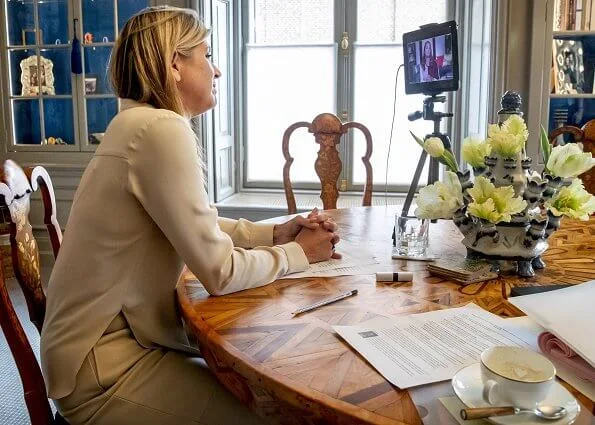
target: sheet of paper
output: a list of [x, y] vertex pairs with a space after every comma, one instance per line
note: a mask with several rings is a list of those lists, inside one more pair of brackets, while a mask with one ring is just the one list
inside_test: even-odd
[[331, 259], [327, 261], [311, 264], [308, 269], [303, 272], [295, 273], [284, 276], [283, 279], [290, 279], [310, 277], [324, 277], [346, 275], [357, 275], [374, 273], [374, 267], [378, 262], [371, 253], [357, 245], [343, 239], [338, 247], [339, 251], [342, 255], [342, 259]]
[[466, 366], [477, 362], [482, 351], [492, 346], [499, 345], [520, 346], [530, 348], [529, 344], [504, 327], [505, 322], [497, 316], [474, 306], [464, 307], [428, 312], [374, 322], [373, 326], [334, 326], [335, 331], [361, 354], [391, 383], [402, 389], [451, 379], [458, 370]]
[[592, 366], [595, 367], [595, 340], [594, 336], [595, 322], [595, 316], [593, 312], [595, 296], [595, 280], [592, 281], [552, 291], [509, 298], [510, 302], [521, 310], [541, 326], [555, 335], [569, 346]]

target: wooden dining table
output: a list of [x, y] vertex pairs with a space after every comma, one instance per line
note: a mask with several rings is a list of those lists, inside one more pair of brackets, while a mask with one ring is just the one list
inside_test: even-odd
[[[393, 269], [413, 272], [413, 282], [376, 282], [374, 275], [360, 275], [290, 279], [280, 279], [268, 285], [220, 297], [211, 297], [190, 272], [183, 273], [176, 292], [187, 330], [194, 336], [207, 363], [220, 382], [242, 402], [272, 423], [289, 424], [421, 424], [428, 409], [415, 404], [410, 391], [398, 389], [390, 383], [333, 331], [333, 325], [354, 325], [379, 317], [406, 315], [463, 306], [471, 302], [502, 317], [515, 317], [523, 314], [506, 300], [512, 287], [560, 284], [576, 284], [595, 279], [595, 217], [588, 221], [563, 220], [562, 228], [549, 239], [549, 248], [543, 256], [547, 267], [530, 279], [506, 273], [491, 281], [463, 286], [428, 273], [425, 262], [391, 259], [392, 243], [391, 237], [397, 206], [329, 210], [324, 211], [337, 221], [341, 238], [374, 254], [380, 271]], [[465, 254], [461, 235], [451, 221], [440, 220], [430, 226], [429, 250], [439, 255]], [[358, 289], [357, 295], [297, 316], [291, 313], [298, 308], [351, 289]], [[566, 385], [588, 410], [593, 410], [593, 402], [567, 384]], [[284, 216], [267, 221], [280, 224], [292, 217]]]

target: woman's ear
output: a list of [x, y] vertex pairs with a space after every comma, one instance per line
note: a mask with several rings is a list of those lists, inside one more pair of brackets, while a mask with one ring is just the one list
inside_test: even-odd
[[171, 71], [175, 81], [179, 83], [182, 80], [181, 67], [180, 55], [176, 53], [174, 56], [171, 66]]

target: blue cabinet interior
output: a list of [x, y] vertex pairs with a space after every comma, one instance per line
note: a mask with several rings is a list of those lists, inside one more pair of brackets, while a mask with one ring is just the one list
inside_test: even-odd
[[40, 53], [42, 57], [52, 60], [53, 65], [54, 85], [56, 95], [71, 95], [72, 93], [71, 83], [70, 62], [71, 51], [67, 48], [52, 48], [48, 49], [41, 49]]
[[39, 26], [41, 30], [42, 39], [41, 40], [41, 44], [47, 44], [68, 43], [69, 38], [68, 23], [68, 5], [66, 0], [59, 0], [61, 1], [42, 2], [38, 3]]
[[62, 99], [43, 99], [45, 138], [53, 137], [56, 138], [60, 137], [66, 144], [74, 144], [75, 140], [74, 136], [73, 109], [72, 98]]
[[119, 29], [121, 30], [129, 18], [140, 10], [148, 6], [148, 0], [127, 0], [125, 1], [118, 1], [118, 21]]
[[[39, 53], [42, 57], [52, 60], [53, 66], [55, 95], [72, 95], [70, 60], [71, 49], [68, 45], [72, 38], [72, 30], [69, 26], [68, 16], [70, 0], [56, 0], [49, 2], [37, 2], [39, 32], [35, 32], [34, 7], [33, 1], [7, 0], [8, 35], [10, 66], [11, 96], [21, 96], [22, 90], [20, 64], [22, 60]], [[114, 42], [117, 33], [129, 18], [140, 10], [148, 6], [149, 0], [117, 0], [118, 28], [114, 28], [115, 13], [113, 0], [81, 0], [83, 33], [92, 33], [93, 43]], [[72, 98], [57, 99], [45, 96], [43, 100], [44, 112], [44, 128], [46, 137], [60, 137], [71, 145], [75, 140], [74, 111]], [[18, 100], [12, 101], [14, 118], [15, 144], [39, 144], [41, 140], [39, 103], [38, 99]], [[109, 81], [108, 66], [112, 46], [91, 46], [83, 44], [84, 50], [84, 67], [85, 77], [96, 80], [95, 90], [86, 94], [91, 95], [108, 95], [114, 92]], [[88, 99], [86, 103], [88, 134], [104, 132], [110, 120], [117, 113], [117, 102], [115, 98]], [[38, 50], [33, 46], [28, 49], [10, 49], [10, 47], [36, 44], [36, 34], [39, 34], [39, 43], [44, 46]]]
[[89, 47], [84, 45], [84, 68], [85, 78], [96, 78], [96, 87], [94, 92], [88, 94], [105, 94], [113, 92], [107, 70], [108, 68], [112, 47], [110, 46], [95, 46]]
[[15, 133], [15, 143], [22, 144], [39, 144], [41, 139], [40, 123], [39, 116], [39, 102], [36, 98], [32, 100], [13, 100], [14, 127]]
[[114, 98], [103, 98], [101, 99], [87, 99], [87, 120], [88, 132], [91, 141], [96, 140], [91, 136], [97, 133], [103, 133], [112, 117], [117, 113], [117, 100]]
[[34, 7], [32, 2], [8, 1], [7, 6], [8, 34], [8, 41], [9, 45], [35, 44], [35, 38], [27, 38], [25, 43], [23, 43], [22, 35], [29, 36], [30, 33], [23, 34], [22, 30], [35, 30], [34, 13]]
[[110, 42], [114, 42], [115, 32], [114, 24], [115, 12], [112, 0], [96, 0], [92, 1], [83, 1], [82, 13], [83, 21], [83, 34], [90, 33], [93, 37], [93, 42], [97, 43], [105, 41]]
[[36, 54], [36, 49], [28, 49], [26, 50], [13, 50], [9, 51], [9, 60], [11, 68], [10, 72], [11, 80], [11, 96], [19, 96], [22, 94], [21, 73], [20, 65], [21, 61], [31, 56]]

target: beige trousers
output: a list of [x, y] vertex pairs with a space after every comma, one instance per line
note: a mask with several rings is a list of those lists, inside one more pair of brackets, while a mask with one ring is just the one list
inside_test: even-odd
[[121, 314], [110, 325], [108, 329], [86, 358], [78, 374], [75, 391], [66, 397], [55, 401], [58, 409], [71, 425], [83, 424], [104, 425], [151, 425], [155, 424], [172, 425], [187, 425], [263, 424], [262, 420], [239, 402], [218, 383], [203, 359], [173, 351], [143, 348], [135, 339]]

